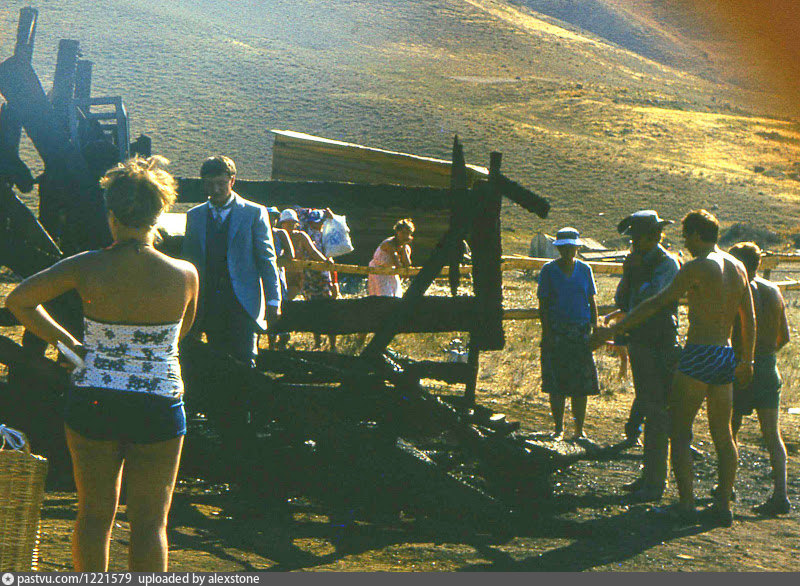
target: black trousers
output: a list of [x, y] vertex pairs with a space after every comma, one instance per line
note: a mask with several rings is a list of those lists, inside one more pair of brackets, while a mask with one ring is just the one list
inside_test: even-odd
[[227, 296], [212, 296], [206, 301], [204, 315], [199, 327], [205, 333], [210, 346], [221, 353], [225, 353], [242, 362], [254, 367], [257, 350], [258, 329], [253, 319], [242, 307], [237, 299]]

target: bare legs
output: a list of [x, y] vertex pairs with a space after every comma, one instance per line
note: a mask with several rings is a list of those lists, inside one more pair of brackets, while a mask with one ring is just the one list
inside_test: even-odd
[[730, 501], [737, 465], [737, 453], [731, 429], [732, 403], [732, 385], [708, 385], [679, 372], [675, 375], [670, 403], [671, 427], [671, 454], [673, 472], [675, 476], [679, 495], [679, 506], [685, 510], [694, 509], [693, 480], [693, 462], [690, 448], [693, 421], [704, 399], [708, 398], [708, 417], [709, 427], [718, 457], [719, 491], [719, 507], [730, 511]]
[[[586, 437], [583, 429], [587, 406], [587, 396], [581, 397], [571, 397], [571, 409], [575, 426], [574, 440]], [[554, 433], [557, 438], [563, 437], [563, 418], [565, 410], [566, 396], [560, 395], [550, 394], [550, 405], [555, 427]]]
[[730, 503], [738, 462], [738, 454], [731, 427], [732, 407], [732, 385], [725, 385], [721, 386], [709, 386], [707, 403], [709, 428], [718, 458], [718, 503], [724, 510], [730, 510]]
[[121, 486], [123, 458], [117, 442], [91, 440], [80, 435], [69, 428], [65, 427], [66, 437], [73, 464], [73, 470], [78, 496], [78, 512], [72, 537], [72, 552], [74, 569], [79, 572], [108, 570], [111, 530], [116, 512]]
[[[770, 459], [774, 483], [773, 498], [779, 500], [786, 500], [787, 496], [786, 486], [787, 482], [787, 452], [780, 432], [779, 417], [779, 409], [756, 409], [760, 427]], [[734, 441], [737, 437], [742, 421], [742, 414], [735, 414], [733, 418]]]
[[72, 540], [73, 562], [76, 571], [108, 571], [110, 539], [121, 487], [123, 460], [126, 468], [127, 494], [127, 512], [131, 529], [129, 564], [130, 570], [145, 571], [167, 571], [167, 551], [166, 524], [179, 464], [183, 437], [150, 444], [127, 444], [123, 455], [119, 442], [91, 440], [66, 427], [67, 441], [72, 458], [75, 480], [78, 491], [78, 513]]

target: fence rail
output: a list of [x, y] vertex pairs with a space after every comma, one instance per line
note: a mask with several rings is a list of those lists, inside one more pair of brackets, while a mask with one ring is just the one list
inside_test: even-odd
[[[402, 277], [413, 277], [420, 271], [419, 267], [402, 268], [386, 267], [374, 267], [303, 260], [291, 260], [279, 262], [289, 270], [300, 270], [304, 269], [334, 271], [346, 274], [366, 275], [370, 274], [389, 275], [398, 275]], [[502, 256], [501, 270], [505, 271], [514, 270], [537, 270], [553, 259], [518, 256]], [[762, 257], [762, 267], [766, 272], [783, 263], [787, 264], [800, 263], [800, 255], [793, 255], [770, 253]], [[539, 308], [508, 308], [503, 311], [503, 320], [539, 320]], [[615, 262], [586, 261], [596, 274], [622, 275], [622, 264]], [[774, 282], [783, 291], [793, 291], [800, 290], [800, 280], [784, 280]], [[472, 265], [460, 265], [461, 275], [472, 274]], [[613, 305], [598, 307], [598, 311], [602, 314], [615, 310]], [[442, 271], [441, 276], [446, 276], [448, 268]]]

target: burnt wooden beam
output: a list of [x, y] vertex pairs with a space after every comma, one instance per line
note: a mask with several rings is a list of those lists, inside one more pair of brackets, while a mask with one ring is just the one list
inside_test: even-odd
[[50, 97], [57, 123], [65, 130], [68, 130], [69, 110], [75, 91], [76, 68], [79, 55], [79, 41], [70, 39], [63, 39], [59, 41], [56, 65]]
[[75, 72], [74, 95], [74, 99], [87, 100], [91, 97], [91, 89], [93, 62], [88, 60], [78, 59], [76, 62]]
[[38, 13], [37, 9], [30, 7], [25, 7], [20, 10], [14, 54], [30, 62], [33, 54], [36, 28]]
[[0, 363], [14, 369], [24, 369], [26, 376], [34, 377], [40, 382], [49, 385], [53, 393], [56, 394], [65, 390], [69, 383], [68, 372], [51, 360], [41, 356], [33, 355], [27, 351], [21, 346], [6, 336], [0, 336]]
[[40, 181], [39, 189], [40, 201], [40, 221], [50, 235], [57, 239], [65, 253], [70, 253], [107, 246], [111, 240], [101, 190], [78, 149], [70, 140], [66, 129], [60, 124], [36, 74], [30, 64], [17, 57], [11, 57], [0, 64], [0, 91], [12, 107], [45, 164], [45, 172]]
[[14, 327], [20, 325], [18, 321], [14, 315], [5, 306], [0, 309], [0, 327]]
[[27, 277], [54, 264], [63, 256], [61, 251], [27, 206], [14, 194], [10, 186], [4, 182], [0, 182], [0, 264], [9, 268], [20, 276]]
[[[463, 148], [456, 134], [453, 142], [450, 189], [451, 206], [450, 215], [450, 229], [465, 222], [464, 218], [467, 199], [467, 172]], [[453, 248], [449, 262], [448, 281], [452, 297], [457, 296], [460, 279], [460, 264], [464, 254], [463, 240], [459, 245]]]
[[471, 242], [473, 271], [473, 284], [478, 310], [475, 327], [472, 331], [470, 338], [474, 350], [501, 350], [505, 344], [502, 322], [502, 249], [500, 229], [500, 219], [501, 197], [499, 182], [500, 167], [502, 159], [501, 153], [493, 152], [490, 156], [490, 181], [475, 188], [476, 211], [472, 220]]
[[58, 124], [53, 108], [44, 91], [39, 79], [29, 63], [14, 55], [0, 64], [0, 91], [11, 106], [42, 159], [49, 172], [62, 174], [69, 180], [77, 185], [85, 183], [88, 175], [85, 162], [75, 147], [70, 143], [67, 130]]
[[473, 327], [476, 308], [473, 297], [463, 296], [454, 298], [444, 297], [426, 297], [418, 299], [413, 314], [406, 315], [399, 321], [395, 319], [404, 306], [400, 298], [370, 296], [361, 298], [345, 299], [318, 299], [307, 301], [290, 301], [282, 307], [282, 316], [271, 326], [270, 331], [275, 333], [297, 331], [331, 334], [348, 334], [364, 332], [375, 332], [382, 329], [388, 321], [397, 321], [395, 333], [468, 331]]
[[[22, 193], [29, 193], [32, 189], [35, 182], [29, 169], [19, 156], [19, 148], [21, 136], [21, 124], [13, 109], [7, 102], [0, 106], [0, 177], [8, 177]], [[14, 55], [26, 62], [31, 63], [33, 52], [38, 11], [33, 8], [27, 7], [20, 10]]]
[[497, 178], [500, 189], [504, 195], [525, 209], [535, 214], [541, 218], [546, 218], [550, 209], [550, 204], [547, 199], [523, 187], [516, 182], [501, 174]]
[[[272, 372], [293, 374], [299, 372], [306, 374], [319, 371], [329, 381], [338, 381], [352, 376], [353, 371], [366, 376], [373, 372], [380, 376], [389, 371], [381, 368], [375, 368], [375, 362], [366, 363], [361, 357], [329, 352], [286, 350], [259, 350], [256, 367]], [[453, 383], [464, 383], [468, 375], [467, 363], [426, 360], [417, 361], [392, 354], [392, 359], [406, 372], [416, 377]]]
[[468, 345], [467, 362], [468, 373], [466, 383], [464, 396], [466, 403], [470, 406], [475, 406], [477, 385], [479, 373], [479, 366], [480, 350], [477, 339], [473, 339], [475, 333], [470, 333], [470, 340]]

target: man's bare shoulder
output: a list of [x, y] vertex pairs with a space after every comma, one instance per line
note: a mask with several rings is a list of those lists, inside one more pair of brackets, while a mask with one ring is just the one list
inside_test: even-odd
[[735, 269], [744, 280], [744, 282], [749, 282], [749, 279], [747, 277], [747, 271], [744, 265], [740, 260], [726, 252], [721, 250], [717, 252], [723, 260], [725, 264], [725, 268], [731, 268]]
[[710, 267], [715, 264], [713, 260], [711, 260], [707, 257], [698, 257], [700, 258], [695, 258], [683, 263], [680, 269], [680, 273], [691, 275], [699, 275], [705, 272]]
[[764, 278], [756, 276], [753, 281], [760, 294], [770, 299], [776, 300], [782, 299], [782, 294], [780, 288], [774, 283]]

